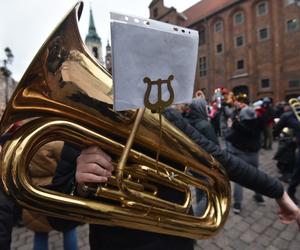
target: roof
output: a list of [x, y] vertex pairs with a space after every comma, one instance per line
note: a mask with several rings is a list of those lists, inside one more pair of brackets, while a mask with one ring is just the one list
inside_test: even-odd
[[90, 9], [90, 13], [89, 26], [89, 30], [87, 35], [86, 36], [85, 42], [94, 42], [101, 43], [101, 40], [97, 33], [96, 28], [94, 23], [93, 12], [92, 14], [92, 9]]
[[204, 18], [213, 14], [218, 11], [223, 9], [228, 6], [234, 3], [239, 2], [239, 0], [217, 0], [219, 1], [213, 0], [202, 0], [192, 6], [183, 12], [183, 13], [187, 18], [186, 23], [185, 21], [184, 26], [188, 26]]

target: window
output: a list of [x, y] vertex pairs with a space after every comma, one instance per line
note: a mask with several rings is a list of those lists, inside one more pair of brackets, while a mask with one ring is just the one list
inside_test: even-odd
[[285, 0], [285, 5], [288, 5], [296, 3], [295, 2], [295, 0]]
[[286, 31], [288, 32], [292, 32], [298, 30], [298, 25], [299, 27], [298, 22], [298, 20], [294, 18], [295, 19], [291, 19], [286, 22]]
[[235, 47], [240, 47], [244, 46], [244, 36], [241, 35], [241, 36], [236, 37], [235, 40]]
[[234, 17], [234, 24], [237, 25], [242, 24], [244, 21], [244, 16], [243, 12], [239, 12], [235, 14]]
[[215, 24], [215, 32], [222, 32], [223, 30], [223, 22], [221, 21], [217, 21]]
[[266, 15], [268, 11], [268, 7], [267, 2], [260, 2], [262, 3], [258, 3], [256, 6], [256, 12], [257, 16], [261, 16]]
[[198, 33], [199, 33], [199, 46], [206, 44], [205, 43], [205, 39], [206, 41], [205, 36], [205, 29], [203, 28], [201, 28]]
[[295, 88], [300, 87], [300, 81], [298, 80], [289, 80], [288, 83], [289, 88]]
[[199, 60], [199, 71], [200, 77], [203, 77], [207, 75], [206, 62], [206, 57], [204, 56], [205, 57], [200, 57]]
[[153, 16], [155, 19], [158, 15], [158, 8], [155, 8], [153, 11]]
[[270, 79], [266, 78], [265, 79], [261, 79], [261, 88], [269, 88], [270, 86]]
[[237, 70], [241, 70], [244, 69], [244, 60], [242, 59], [240, 60], [238, 60], [236, 64], [236, 68]]
[[268, 28], [260, 28], [258, 31], [258, 40], [263, 41], [263, 40], [267, 40], [269, 37], [269, 32]]
[[221, 43], [216, 45], [216, 50], [217, 54], [219, 54], [223, 52], [223, 44]]
[[99, 59], [98, 48], [97, 47], [93, 47], [92, 49], [94, 57], [98, 59]]

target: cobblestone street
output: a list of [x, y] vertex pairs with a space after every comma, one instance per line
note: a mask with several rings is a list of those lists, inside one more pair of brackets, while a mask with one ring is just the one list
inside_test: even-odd
[[[296, 250], [300, 249], [300, 234], [295, 223], [288, 225], [281, 224], [277, 217], [277, 206], [274, 200], [266, 197], [264, 205], [258, 205], [252, 198], [254, 192], [244, 189], [244, 200], [242, 210], [240, 215], [236, 215], [231, 211], [228, 219], [224, 227], [217, 236], [207, 240], [199, 240], [196, 245], [195, 250], [205, 249], [212, 250], [218, 249], [257, 250], [263, 249], [272, 250], [283, 249]], [[12, 250], [31, 250], [33, 245], [33, 233], [25, 228], [15, 228], [13, 231]], [[263, 149], [260, 152], [260, 166], [262, 170], [275, 177], [279, 176], [277, 171], [276, 164], [272, 158], [277, 147], [277, 143], [274, 143], [272, 151], [267, 151]], [[88, 250], [88, 226], [84, 225], [77, 228], [78, 236], [78, 244], [80, 250]], [[62, 250], [62, 234], [55, 232], [51, 232], [49, 240], [49, 250]], [[296, 195], [299, 197], [299, 189]]]

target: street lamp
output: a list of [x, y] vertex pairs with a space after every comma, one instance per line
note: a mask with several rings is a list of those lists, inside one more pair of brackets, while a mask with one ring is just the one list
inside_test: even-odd
[[7, 105], [9, 97], [9, 83], [8, 79], [11, 74], [10, 70], [8, 70], [7, 65], [7, 64], [11, 64], [13, 60], [13, 56], [14, 57], [10, 48], [8, 47], [7, 46], [4, 50], [6, 57], [7, 58], [3, 60], [3, 67], [0, 68], [5, 78], [5, 101], [6, 105]]

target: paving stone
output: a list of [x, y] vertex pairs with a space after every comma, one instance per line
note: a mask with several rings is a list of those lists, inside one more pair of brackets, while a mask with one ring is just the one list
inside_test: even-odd
[[247, 244], [243, 241], [239, 239], [235, 239], [237, 240], [232, 241], [230, 245], [230, 247], [232, 247], [234, 249], [238, 250], [245, 249], [247, 246]]
[[280, 249], [272, 245], [271, 245], [267, 247], [266, 250], [280, 250]]
[[279, 248], [280, 249], [288, 249], [289, 242], [287, 240], [280, 238], [278, 238], [274, 240], [273, 245]]
[[265, 232], [266, 235], [271, 237], [272, 238], [276, 238], [280, 232], [280, 231], [272, 227], [268, 228]]
[[252, 230], [248, 230], [246, 231], [241, 235], [240, 239], [249, 244], [250, 243], [254, 241], [258, 236], [258, 234]]
[[280, 233], [280, 237], [283, 239], [290, 241], [295, 238], [295, 234], [300, 232], [292, 231], [294, 232], [284, 231]]
[[241, 232], [235, 228], [232, 229], [227, 231], [226, 233], [227, 237], [231, 239], [232, 240], [239, 238], [239, 237], [241, 234]]
[[281, 223], [278, 219], [273, 225], [273, 227], [279, 230], [284, 230], [287, 226], [288, 225]]
[[256, 239], [257, 243], [265, 247], [269, 246], [273, 239], [268, 236], [264, 234], [259, 235]]
[[243, 221], [242, 221], [237, 225], [236, 224], [236, 228], [240, 231], [243, 232], [247, 230], [250, 226], [247, 222]]

